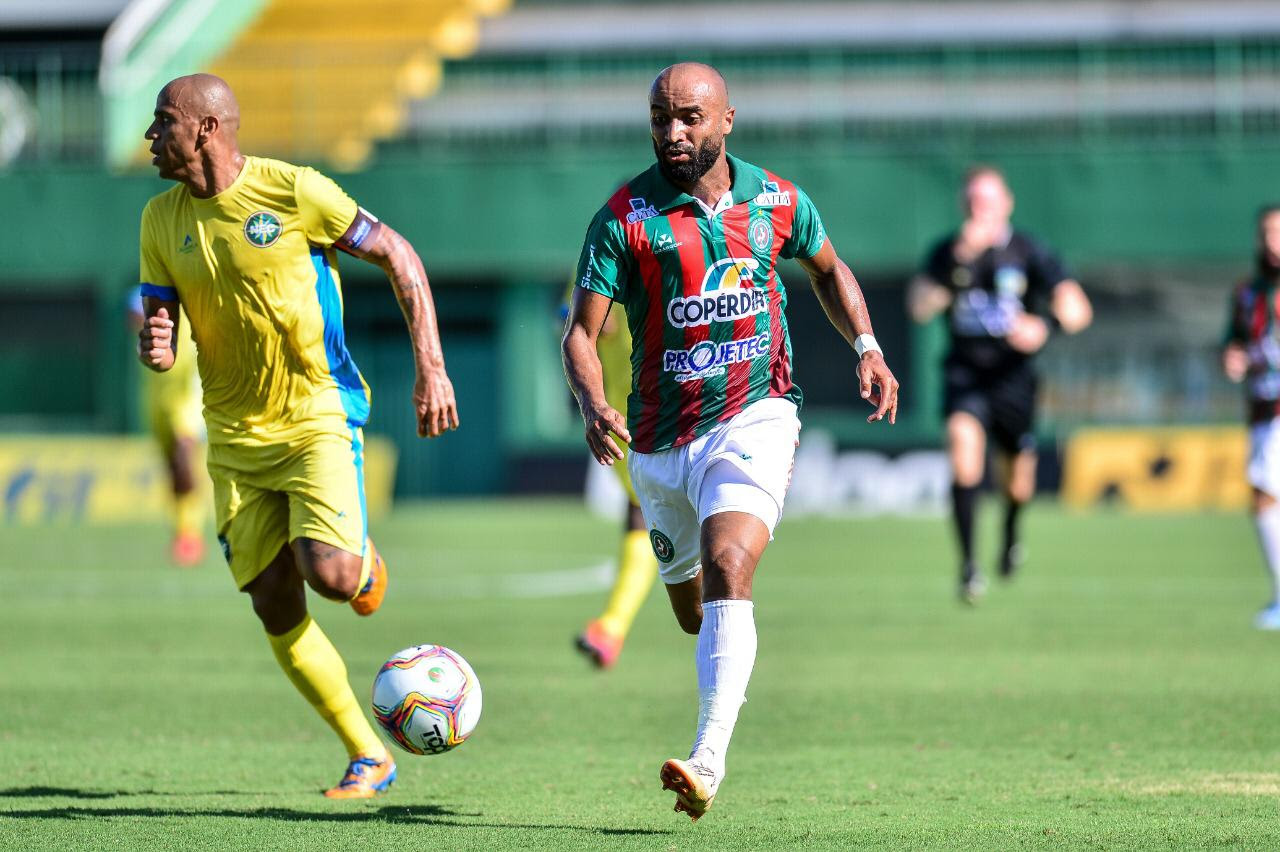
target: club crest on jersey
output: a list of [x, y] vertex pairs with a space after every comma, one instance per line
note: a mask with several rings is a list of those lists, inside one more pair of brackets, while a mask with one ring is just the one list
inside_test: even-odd
[[1027, 292], [1027, 279], [1023, 270], [1015, 266], [1004, 266], [998, 268], [995, 273], [995, 287], [998, 294], [1021, 297]]
[[195, 245], [190, 235], [187, 234], [181, 246], [179, 247], [178, 252], [182, 254], [189, 254], [194, 251]]
[[756, 218], [748, 228], [748, 236], [753, 247], [759, 251], [765, 251], [770, 247], [773, 241], [773, 230], [767, 218]]
[[761, 264], [754, 258], [731, 258], [720, 259], [707, 269], [698, 295], [672, 299], [667, 305], [667, 318], [673, 327], [680, 328], [708, 325], [714, 322], [730, 322], [754, 316], [769, 309], [768, 294], [766, 288], [754, 286], [753, 277]]
[[656, 208], [651, 205], [643, 198], [630, 198], [629, 203], [631, 208], [631, 212], [627, 214], [626, 220], [628, 224], [634, 224], [652, 218], [657, 217], [659, 214]]
[[265, 248], [271, 246], [279, 239], [283, 229], [280, 219], [273, 213], [266, 211], [259, 211], [250, 215], [245, 222], [244, 231], [247, 240], [256, 247]]
[[778, 181], [762, 180], [763, 190], [755, 197], [754, 202], [758, 207], [791, 206], [791, 197], [789, 192], [781, 191]]

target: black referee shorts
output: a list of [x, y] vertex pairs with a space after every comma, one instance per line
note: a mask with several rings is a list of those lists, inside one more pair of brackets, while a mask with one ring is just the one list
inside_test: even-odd
[[1035, 449], [1034, 420], [1038, 382], [1038, 378], [1028, 364], [999, 372], [978, 371], [966, 365], [948, 364], [945, 368], [945, 392], [944, 405], [946, 417], [959, 411], [971, 414], [983, 425], [989, 440], [1006, 453], [1012, 454]]

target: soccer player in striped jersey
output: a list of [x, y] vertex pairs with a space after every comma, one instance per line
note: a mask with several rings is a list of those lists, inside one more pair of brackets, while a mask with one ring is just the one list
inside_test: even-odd
[[1280, 285], [1280, 204], [1263, 208], [1258, 215], [1258, 252], [1254, 274], [1235, 288], [1232, 294], [1223, 358], [1223, 371], [1232, 382], [1246, 382], [1250, 443], [1247, 476], [1253, 490], [1253, 515], [1262, 552], [1272, 580], [1270, 602], [1255, 616], [1255, 627], [1264, 630], [1280, 630], [1280, 502], [1280, 404]]
[[[362, 428], [370, 413], [369, 391], [345, 346], [337, 249], [380, 266], [389, 276], [410, 329], [416, 373], [413, 401], [420, 436], [435, 436], [459, 425], [453, 389], [445, 370], [431, 295], [419, 256], [401, 236], [363, 210], [331, 180], [312, 169], [241, 154], [238, 147], [239, 107], [227, 83], [212, 75], [198, 74], [173, 80], [160, 91], [147, 136], [160, 175], [178, 184], [150, 201], [142, 214], [140, 269], [146, 321], [140, 334], [139, 357], [150, 370], [169, 372], [179, 358], [196, 358], [203, 391], [218, 533], [236, 587], [248, 594], [281, 669], [341, 741], [349, 754], [346, 773], [325, 795], [332, 798], [368, 798], [387, 788], [395, 778], [396, 766], [352, 693], [342, 657], [307, 611], [306, 586], [328, 600], [348, 602], [360, 616], [379, 608], [387, 585], [387, 569], [368, 536], [364, 497]], [[174, 346], [181, 315], [189, 319], [196, 353]]]
[[[723, 78], [713, 67], [683, 62], [660, 72], [649, 94], [650, 127], [657, 163], [615, 192], [588, 228], [562, 347], [566, 373], [584, 418], [587, 444], [600, 464], [612, 464], [624, 456], [615, 438], [630, 444], [629, 468], [676, 618], [686, 632], [697, 635], [696, 665], [700, 699], [696, 735], [688, 760], [666, 760], [660, 774], [663, 787], [676, 793], [676, 809], [698, 820], [712, 803], [725, 773], [725, 756], [755, 660], [757, 644], [752, 601], [752, 577], [782, 512], [798, 439], [800, 390], [793, 381], [784, 289], [775, 267], [780, 258], [798, 259], [830, 319], [858, 354], [852, 371], [863, 397], [876, 407], [868, 421], [896, 420], [898, 385], [877, 347], [860, 287], [827, 238], [815, 206], [798, 187], [768, 171], [727, 154], [724, 143], [735, 121]], [[622, 303], [633, 340], [631, 389], [625, 419], [606, 399], [595, 341], [614, 301]]]

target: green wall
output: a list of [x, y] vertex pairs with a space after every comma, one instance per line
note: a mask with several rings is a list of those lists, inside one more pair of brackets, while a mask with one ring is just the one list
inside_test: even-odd
[[[412, 160], [390, 153], [366, 173], [337, 176], [354, 197], [406, 235], [420, 251], [438, 292], [448, 360], [462, 397], [465, 429], [441, 442], [410, 441], [406, 410], [409, 352], [393, 298], [373, 269], [345, 261], [352, 347], [376, 392], [374, 429], [403, 439], [399, 487], [403, 493], [498, 489], [509, 486], [506, 459], [547, 450], [571, 451], [577, 431], [557, 373], [555, 302], [579, 251], [585, 224], [618, 180], [646, 167], [652, 156], [641, 128], [634, 144], [546, 152]], [[1231, 145], [1142, 147], [1130, 144], [1071, 150], [957, 146], [936, 150], [895, 151], [834, 143], [744, 143], [733, 150], [799, 182], [817, 202], [839, 251], [855, 270], [892, 285], [913, 267], [927, 242], [955, 223], [957, 176], [975, 159], [1004, 166], [1018, 195], [1018, 223], [1049, 236], [1076, 269], [1115, 263], [1143, 266], [1243, 262], [1251, 250], [1253, 209], [1279, 196], [1280, 145], [1248, 141]], [[0, 308], [14, 330], [0, 346], [0, 425], [121, 430], [134, 426], [132, 355], [121, 317], [123, 293], [136, 279], [137, 224], [142, 205], [167, 184], [147, 175], [114, 175], [95, 168], [60, 167], [0, 174], [0, 209], [7, 211], [0, 269]], [[897, 441], [926, 440], [936, 425], [920, 402], [897, 433]], [[815, 419], [848, 425], [848, 436], [865, 437], [849, 414], [815, 411]], [[30, 334], [30, 324], [47, 315], [53, 340]], [[891, 340], [902, 353], [923, 343]], [[930, 376], [921, 371], [916, 387], [926, 387]], [[883, 429], [865, 438], [885, 440]]]

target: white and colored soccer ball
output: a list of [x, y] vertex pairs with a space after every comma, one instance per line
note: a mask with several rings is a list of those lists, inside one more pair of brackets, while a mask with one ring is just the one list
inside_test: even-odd
[[465, 741], [472, 733], [481, 715], [482, 691], [475, 673], [462, 656], [443, 646], [426, 644], [407, 648], [391, 656], [378, 672], [373, 685], [372, 708], [377, 721], [388, 736], [396, 745], [413, 754], [440, 754], [451, 750]]

